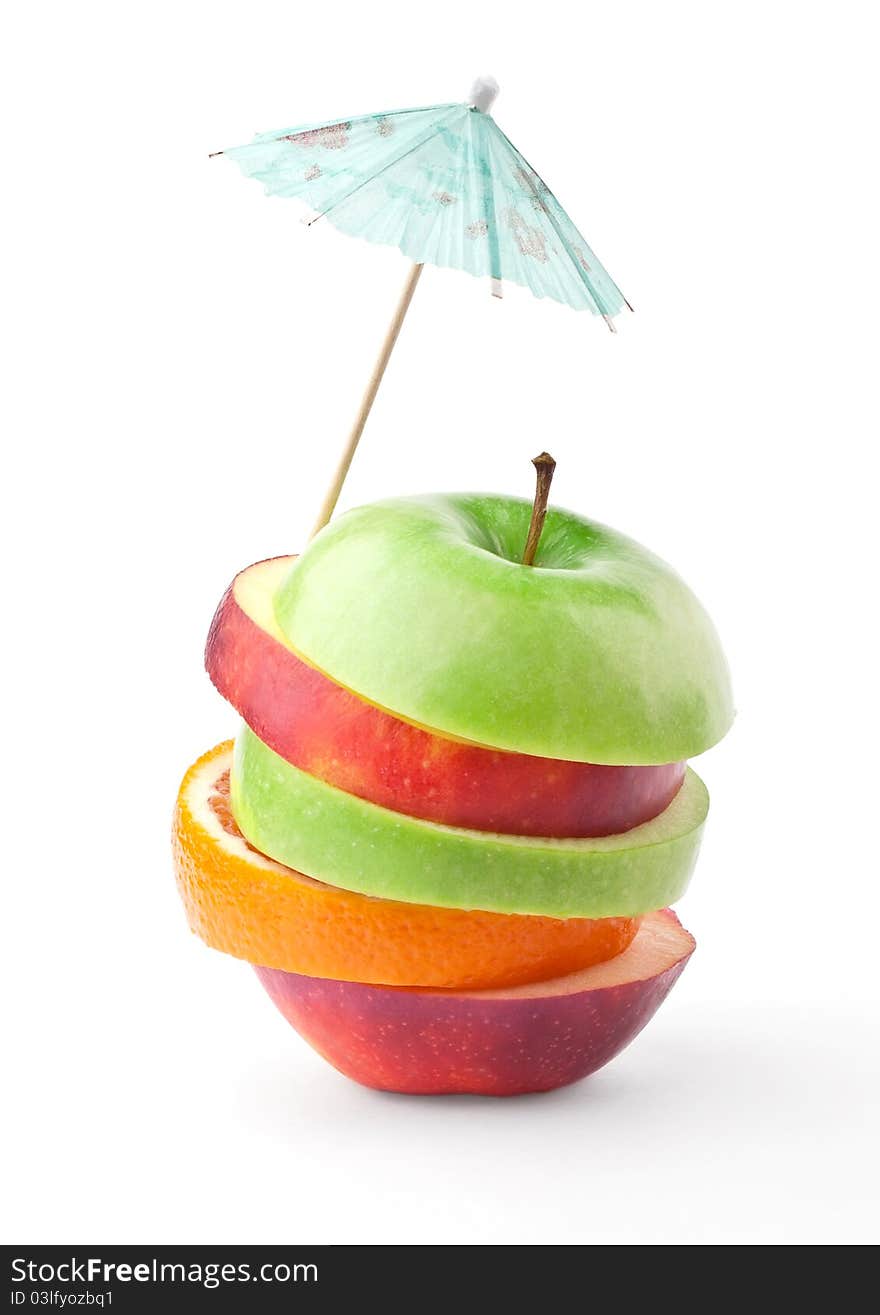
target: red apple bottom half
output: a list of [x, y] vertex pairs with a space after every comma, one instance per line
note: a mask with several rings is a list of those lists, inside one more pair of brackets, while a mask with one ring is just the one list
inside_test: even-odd
[[472, 1094], [505, 1096], [553, 1090], [582, 1079], [604, 1066], [636, 1037], [666, 998], [696, 946], [671, 909], [646, 915], [632, 945], [614, 959], [565, 976], [513, 988], [467, 992], [391, 987], [320, 979], [257, 966], [256, 973], [278, 1009], [307, 1042], [343, 1074], [370, 1088], [409, 1094]]

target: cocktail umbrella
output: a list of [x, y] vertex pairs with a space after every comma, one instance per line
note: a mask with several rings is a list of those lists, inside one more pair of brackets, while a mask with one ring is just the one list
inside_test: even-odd
[[499, 90], [494, 78], [480, 78], [475, 82], [469, 101], [383, 113], [260, 134], [248, 145], [213, 153], [233, 159], [246, 175], [262, 182], [267, 194], [297, 198], [315, 214], [310, 223], [324, 218], [345, 233], [399, 248], [413, 263], [336, 472], [316, 522], [313, 534], [329, 522], [425, 262], [490, 278], [493, 294], [501, 295], [502, 279], [525, 286], [533, 293], [600, 316], [614, 332], [613, 318], [628, 302], [543, 180], [503, 133], [489, 112]]

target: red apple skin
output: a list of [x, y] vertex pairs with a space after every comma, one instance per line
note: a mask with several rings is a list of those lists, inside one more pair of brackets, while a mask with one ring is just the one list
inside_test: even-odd
[[602, 836], [626, 831], [662, 813], [678, 791], [684, 778], [685, 763], [635, 767], [596, 765], [504, 752], [442, 736], [403, 720], [355, 695], [303, 660], [250, 617], [238, 600], [234, 580], [216, 611], [207, 640], [205, 665], [212, 682], [264, 743], [296, 767], [343, 790], [388, 809], [451, 826], [506, 834], [563, 838]]
[[[470, 993], [433, 992], [318, 979], [257, 967], [256, 974], [281, 1013], [310, 1045], [341, 1073], [366, 1087], [404, 1094], [466, 1094], [508, 1096], [554, 1090], [587, 1077], [607, 1064], [637, 1036], [665, 999], [687, 963], [695, 943], [669, 910], [648, 917], [671, 919], [679, 948], [649, 975], [569, 993], [558, 988], [571, 979], [559, 978], [546, 984], [549, 994], [535, 994], [535, 984], [525, 992]], [[600, 981], [604, 964], [584, 973]]]

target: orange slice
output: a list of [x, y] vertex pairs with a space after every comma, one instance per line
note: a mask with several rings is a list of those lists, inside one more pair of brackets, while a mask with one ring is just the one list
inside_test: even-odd
[[228, 803], [232, 742], [225, 742], [203, 756], [189, 769], [181, 786], [174, 817], [173, 845], [177, 882], [191, 929], [210, 946], [260, 966], [311, 976], [384, 985], [464, 989], [501, 988], [568, 974], [615, 957], [629, 946], [638, 928], [639, 918], [566, 919], [441, 908], [370, 897], [329, 886], [285, 867], [250, 847], [237, 828]]

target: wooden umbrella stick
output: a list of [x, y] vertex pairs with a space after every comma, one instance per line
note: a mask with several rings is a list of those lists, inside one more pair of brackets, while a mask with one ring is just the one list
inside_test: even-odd
[[333, 478], [324, 499], [319, 513], [309, 537], [313, 538], [330, 520], [375, 399], [423, 268], [423, 264], [413, 263], [362, 400], [357, 415]]

